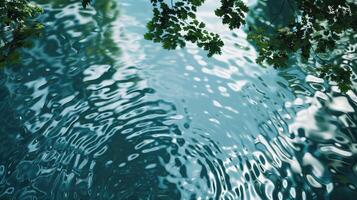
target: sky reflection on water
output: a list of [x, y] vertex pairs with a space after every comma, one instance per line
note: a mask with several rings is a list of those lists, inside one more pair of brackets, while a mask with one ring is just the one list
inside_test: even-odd
[[206, 53], [191, 44], [185, 49], [170, 51], [162, 50], [161, 46], [144, 40], [145, 24], [150, 19], [150, 4], [145, 0], [97, 1], [94, 9], [83, 10], [80, 3], [55, 0], [50, 3], [43, 2], [46, 12], [41, 18], [46, 26], [44, 37], [35, 43], [34, 49], [24, 50], [22, 63], [17, 66], [8, 66], [0, 71], [0, 115], [2, 119], [0, 126], [0, 199], [238, 199], [353, 199], [356, 189], [357, 164], [356, 121], [357, 96], [354, 90], [342, 95], [335, 86], [330, 87], [321, 79], [304, 73], [297, 67], [280, 70], [262, 68], [255, 63], [256, 51], [246, 40], [244, 30], [231, 34], [209, 15], [216, 2], [210, 0], [200, 11], [200, 18], [211, 22], [208, 27], [221, 33], [226, 44], [221, 55], [207, 58]]

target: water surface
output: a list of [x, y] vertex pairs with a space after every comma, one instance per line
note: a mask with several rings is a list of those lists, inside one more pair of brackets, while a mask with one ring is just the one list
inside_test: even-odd
[[[151, 16], [149, 0], [96, 1], [94, 8], [83, 10], [79, 1], [37, 1], [45, 7], [45, 13], [39, 18], [46, 26], [42, 38], [34, 41], [34, 47], [23, 51], [21, 64], [8, 66], [0, 71], [0, 190], [0, 199], [352, 199], [357, 193], [357, 127], [357, 101], [356, 90], [342, 95], [336, 86], [327, 84], [324, 80], [307, 74], [295, 66], [280, 70], [263, 68], [255, 63], [256, 51], [246, 40], [246, 33], [242, 30], [230, 32], [211, 14], [217, 1], [211, 0], [200, 10], [200, 18], [208, 22], [208, 28], [222, 35], [225, 42], [222, 55], [208, 58], [206, 53], [193, 45], [181, 50], [169, 51], [163, 50], [160, 45], [143, 40], [145, 25]], [[349, 58], [352, 66], [356, 64], [356, 56]]]

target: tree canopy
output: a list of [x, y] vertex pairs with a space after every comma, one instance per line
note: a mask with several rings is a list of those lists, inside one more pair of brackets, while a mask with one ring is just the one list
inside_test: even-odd
[[[218, 34], [210, 32], [205, 29], [206, 26], [204, 22], [199, 21], [196, 16], [197, 8], [203, 4], [205, 0], [184, 0], [169, 4], [162, 0], [151, 0], [153, 8], [153, 16], [152, 20], [148, 22], [147, 27], [148, 31], [145, 35], [146, 39], [162, 43], [165, 49], [174, 49], [179, 46], [184, 47], [187, 41], [194, 43], [198, 46], [208, 51], [208, 56], [221, 53], [221, 49], [224, 45], [223, 42]], [[245, 23], [244, 18], [244, 13], [248, 11], [247, 6], [240, 0], [221, 0], [221, 6], [215, 10], [215, 15], [221, 17], [224, 24], [228, 24], [231, 29], [238, 28]]]
[[288, 23], [263, 25], [257, 26], [251, 25], [251, 30], [248, 37], [257, 47], [259, 55], [257, 62], [261, 64], [265, 62], [276, 67], [283, 67], [288, 65], [288, 61], [293, 58], [303, 63], [311, 63], [322, 78], [336, 82], [341, 90], [345, 92], [352, 87], [352, 69], [356, 63], [350, 63], [346, 58], [352, 53], [356, 56], [355, 52], [350, 51], [356, 48], [357, 10], [357, 4], [355, 1], [341, 0], [301, 0], [293, 1], [283, 0], [282, 3], [286, 2], [290, 4], [291, 14], [288, 18]]
[[[257, 59], [257, 63], [271, 65], [275, 67], [281, 67], [288, 66], [289, 61], [293, 58], [299, 62], [306, 63], [313, 60], [316, 70], [321, 77], [336, 82], [341, 90], [345, 92], [352, 87], [352, 68], [354, 63], [348, 65], [344, 62], [344, 58], [352, 46], [356, 44], [355, 38], [357, 22], [357, 2], [346, 0], [298, 0], [294, 1], [286, 0], [281, 0], [281, 4], [289, 4], [291, 11], [288, 17], [288, 23], [274, 23], [276, 18], [270, 19], [264, 18], [270, 23], [253, 23], [247, 24], [248, 34], [248, 38], [255, 46], [259, 54]], [[147, 24], [148, 32], [145, 36], [146, 39], [162, 43], [164, 48], [169, 49], [174, 49], [178, 47], [184, 47], [187, 41], [194, 43], [206, 50], [209, 56], [216, 54], [221, 54], [221, 48], [225, 45], [218, 34], [206, 31], [204, 23], [197, 20], [196, 15], [197, 8], [203, 4], [205, 0], [184, 0], [174, 3], [170, 3], [163, 0], [151, 0], [153, 7], [153, 19]], [[215, 10], [215, 15], [222, 18], [222, 23], [227, 25], [232, 30], [237, 29], [246, 24], [245, 16], [249, 10], [247, 6], [240, 0], [220, 0], [220, 7]], [[270, 6], [273, 1], [268, 1], [260, 0], [264, 1], [266, 6]], [[255, 12], [253, 7], [249, 14], [254, 17]]]
[[[288, 5], [290, 10], [284, 21], [277, 21], [278, 17], [270, 18], [257, 14], [255, 7], [249, 8], [240, 0], [220, 0], [220, 4], [214, 13], [226, 25], [232, 30], [244, 27], [248, 33], [248, 38], [256, 48], [259, 54], [256, 63], [277, 67], [288, 66], [290, 61], [313, 66], [315, 72], [327, 80], [335, 81], [343, 93], [352, 88], [353, 70], [356, 64], [354, 60], [348, 59], [355, 51], [356, 46], [357, 10], [357, 3], [353, 0], [282, 0], [276, 1], [283, 5]], [[149, 0], [152, 5], [153, 18], [147, 23], [147, 32], [144, 36], [145, 39], [162, 44], [163, 48], [168, 49], [184, 48], [187, 42], [193, 43], [207, 51], [208, 57], [217, 54], [221, 54], [224, 43], [219, 35], [206, 29], [206, 24], [197, 18], [197, 10], [206, 0]], [[30, 3], [26, 0], [1, 0], [0, 5], [0, 15], [1, 45], [0, 62], [10, 60], [15, 56], [16, 48], [26, 46], [25, 38], [38, 33], [42, 26], [35, 21], [35, 17], [42, 12], [40, 8]], [[265, 3], [261, 5], [263, 11], [274, 2], [274, 0], [258, 0]], [[92, 0], [81, 0], [84, 9], [90, 4]], [[247, 16], [254, 19], [247, 23]], [[287, 7], [281, 6], [280, 9]]]
[[36, 5], [31, 3], [27, 0], [0, 0], [0, 60], [0, 64], [6, 61], [12, 61], [17, 59], [18, 57], [16, 50], [21, 47], [25, 47], [31, 45], [27, 39], [31, 36], [39, 34], [43, 26], [40, 23], [36, 22], [35, 17], [42, 12], [42, 9]]

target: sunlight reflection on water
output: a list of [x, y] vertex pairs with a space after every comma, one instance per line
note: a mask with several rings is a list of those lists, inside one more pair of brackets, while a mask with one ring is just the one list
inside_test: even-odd
[[0, 72], [0, 114], [2, 118], [0, 129], [0, 199], [7, 199], [140, 199], [334, 199], [338, 198], [351, 199], [356, 192], [357, 173], [356, 112], [357, 104], [355, 90], [343, 95], [334, 86], [330, 87], [321, 79], [304, 73], [297, 67], [280, 70], [262, 68], [254, 62], [256, 55], [254, 48], [245, 39], [246, 35], [242, 29], [232, 34], [211, 17], [211, 11], [215, 4], [213, 0], [208, 2], [200, 11], [200, 18], [210, 22], [208, 28], [216, 31], [223, 36], [225, 43], [222, 55], [207, 59], [206, 53], [192, 45], [180, 50], [166, 51], [159, 46], [143, 39], [145, 24], [150, 18], [150, 5], [146, 0], [130, 1], [97, 1], [95, 9], [82, 10], [80, 2], [69, 3], [56, 0], [44, 4], [46, 11], [41, 19], [46, 25], [43, 39], [36, 41], [34, 48], [23, 52], [23, 62], [17, 66], [9, 66]]

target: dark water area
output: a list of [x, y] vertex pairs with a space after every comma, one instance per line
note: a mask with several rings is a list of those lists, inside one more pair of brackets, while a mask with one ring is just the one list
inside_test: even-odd
[[[0, 170], [0, 199], [217, 199], [355, 199], [357, 192], [357, 99], [356, 90], [342, 94], [336, 86], [312, 75], [307, 74], [295, 66], [284, 69], [263, 68], [254, 62], [257, 54], [252, 45], [247, 42], [245, 33], [242, 29], [232, 34], [216, 19], [212, 17], [212, 10], [217, 2], [210, 0], [200, 11], [200, 18], [210, 22], [207, 27], [222, 35], [225, 42], [222, 55], [208, 58], [206, 53], [193, 45], [181, 50], [169, 51], [163, 50], [160, 45], [144, 40], [145, 25], [151, 16], [149, 0], [96, 1], [94, 8], [83, 9], [79, 1], [52, 0], [48, 1], [38, 1], [46, 10], [39, 20], [45, 24], [43, 36], [34, 42], [33, 48], [23, 50], [21, 63], [0, 69]], [[349, 60], [356, 67], [356, 56], [351, 55]]]

